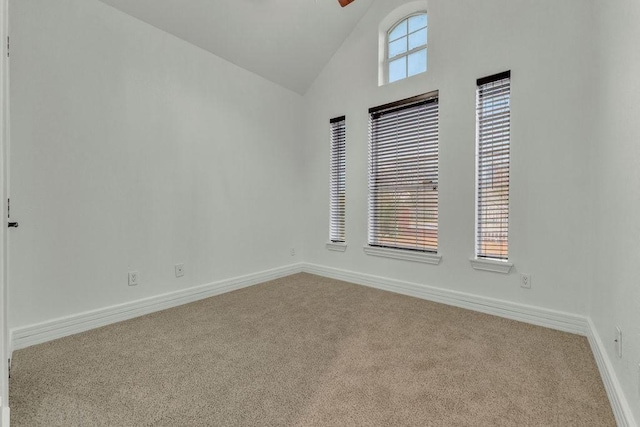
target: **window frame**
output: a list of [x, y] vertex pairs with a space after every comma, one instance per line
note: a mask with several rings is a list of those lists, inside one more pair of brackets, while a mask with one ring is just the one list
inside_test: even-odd
[[[330, 209], [329, 240], [327, 243], [327, 249], [331, 250], [342, 251], [346, 248], [346, 116], [342, 115], [329, 120], [330, 128]], [[340, 196], [343, 200], [341, 205]]]
[[[474, 257], [471, 261], [473, 268], [477, 269], [502, 273], [508, 273], [513, 265], [509, 258], [509, 230], [510, 208], [509, 204], [511, 164], [511, 70], [477, 79], [476, 84], [476, 137], [475, 160], [475, 216], [474, 239]], [[500, 256], [497, 252], [493, 253], [481, 249], [486, 241], [483, 237], [486, 232], [482, 230], [487, 221], [481, 217], [481, 210], [487, 211], [486, 207], [483, 203], [481, 194], [485, 193], [488, 187], [482, 184], [481, 173], [491, 172], [492, 176], [496, 168], [493, 164], [496, 156], [503, 156], [506, 145], [506, 168], [503, 164], [498, 166], [498, 174], [504, 174], [506, 169], [506, 230], [500, 229], [497, 233], [505, 233], [506, 248], [504, 257]], [[492, 89], [488, 86], [505, 80], [509, 81], [501, 85], [506, 89], [499, 89], [505, 93], [497, 95], [504, 96], [506, 93], [508, 110], [506, 131], [501, 129], [500, 133], [507, 133], [508, 137], [506, 141], [491, 142], [487, 141], [495, 137], [486, 137], [481, 125], [483, 114], [486, 114], [485, 108], [481, 105], [483, 99], [483, 91]], [[493, 154], [487, 155], [483, 154], [483, 146], [491, 145], [492, 151], [495, 145], [503, 154]], [[490, 125], [494, 125], [496, 121], [505, 119], [489, 117]], [[503, 203], [495, 209], [505, 209]], [[493, 98], [489, 98], [491, 102], [495, 102]], [[488, 167], [486, 162], [491, 162]], [[504, 126], [504, 122], [499, 124]], [[504, 186], [504, 176], [502, 180]]]
[[[428, 38], [429, 20], [427, 10], [421, 10], [409, 14], [398, 20], [385, 31], [384, 42], [383, 71], [383, 78], [384, 84], [388, 84], [398, 82], [417, 75], [425, 73], [428, 69]], [[389, 54], [390, 36], [393, 30], [406, 20], [407, 22], [410, 18], [424, 14], [427, 18], [427, 23], [425, 27], [427, 34], [427, 42], [424, 44], [393, 57], [394, 58], [389, 58]], [[425, 71], [409, 76], [407, 66], [407, 75], [400, 79], [390, 82], [390, 72], [389, 67], [392, 60], [396, 60], [402, 57], [406, 57], [423, 49], [425, 49], [427, 58], [427, 62]], [[406, 37], [410, 35], [408, 31]]]
[[[439, 218], [438, 220], [439, 201], [439, 93], [438, 90], [369, 109], [369, 151], [368, 174], [368, 233], [367, 244], [364, 248], [365, 253], [370, 255], [435, 264], [440, 263], [441, 257], [438, 251]], [[402, 113], [404, 110], [409, 114], [424, 114], [424, 124], [431, 126], [435, 124], [435, 130], [426, 128], [421, 130], [412, 122], [405, 122], [402, 129], [410, 131], [412, 136], [409, 140], [413, 139], [424, 144], [422, 148], [409, 146], [409, 156], [415, 150], [416, 155], [423, 156], [435, 147], [436, 162], [434, 167], [431, 160], [426, 159], [424, 164], [420, 163], [408, 170], [408, 174], [398, 180], [394, 180], [393, 185], [404, 185], [403, 181], [408, 179], [407, 183], [413, 180], [423, 172], [435, 173], [435, 182], [429, 183], [434, 186], [435, 200], [424, 197], [423, 202], [417, 209], [421, 213], [427, 213], [435, 204], [435, 249], [428, 248], [426, 242], [431, 239], [423, 236], [424, 244], [411, 247], [407, 244], [380, 244], [380, 227], [376, 221], [380, 220], [380, 214], [376, 207], [376, 197], [380, 197], [378, 163], [380, 146], [376, 147], [380, 140], [374, 140], [374, 127], [379, 124], [378, 120], [385, 115]], [[396, 138], [393, 142], [383, 141], [382, 152], [386, 151], [395, 144], [397, 149], [399, 143], [402, 151], [407, 150], [407, 137], [403, 136], [400, 140]], [[404, 160], [399, 162], [396, 160], [394, 166], [406, 166], [415, 162]], [[425, 132], [422, 138], [413, 138], [413, 134], [420, 136], [419, 132]], [[399, 216], [395, 215], [393, 219], [397, 225]], [[389, 177], [388, 172], [384, 172], [382, 178]], [[433, 222], [421, 218], [422, 222]], [[424, 111], [418, 111], [424, 107]]]

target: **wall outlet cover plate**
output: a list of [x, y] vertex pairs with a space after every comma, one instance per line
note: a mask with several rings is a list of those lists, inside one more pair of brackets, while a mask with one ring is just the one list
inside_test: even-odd
[[134, 286], [138, 285], [139, 280], [139, 276], [137, 271], [133, 271], [135, 272], [129, 272], [128, 275], [128, 285], [130, 286]]
[[175, 267], [175, 275], [176, 277], [180, 277], [184, 276], [184, 264], [176, 264]]

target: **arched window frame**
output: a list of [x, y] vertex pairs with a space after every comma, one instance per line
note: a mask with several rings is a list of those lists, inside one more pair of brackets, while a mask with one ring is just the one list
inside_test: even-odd
[[[389, 11], [387, 15], [380, 20], [378, 28], [378, 85], [381, 86], [388, 84], [389, 79], [388, 76], [388, 36], [389, 32], [405, 19], [417, 14], [426, 14], [429, 20], [428, 5], [427, 0], [410, 1]], [[427, 28], [431, 25], [428, 21]]]
[[[428, 55], [428, 16], [426, 12], [422, 11], [413, 13], [401, 19], [388, 29], [386, 36], [385, 51], [385, 82], [390, 84], [390, 66], [392, 62], [403, 58], [407, 61], [405, 71], [405, 76], [394, 81], [402, 80], [412, 76], [409, 75], [408, 61], [408, 57], [412, 54], [425, 50], [425, 55]], [[415, 34], [423, 29], [427, 32], [427, 39], [424, 44], [419, 45], [411, 49], [407, 46], [407, 50], [393, 57], [389, 57], [389, 51], [391, 43], [397, 40], [391, 40], [391, 35], [401, 24], [409, 25], [409, 20], [414, 17], [424, 15], [426, 18], [426, 25], [410, 33], [408, 27], [406, 35], [400, 37], [407, 37], [407, 44], [408, 44], [411, 34]], [[412, 75], [420, 74], [427, 71], [427, 65], [425, 61], [425, 70]]]

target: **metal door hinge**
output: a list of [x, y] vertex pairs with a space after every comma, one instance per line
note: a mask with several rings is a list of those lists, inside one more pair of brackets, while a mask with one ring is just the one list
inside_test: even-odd
[[[13, 228], [18, 228], [19, 224], [18, 222], [13, 222], [9, 221], [8, 223], [8, 227]], [[7, 199], [7, 208], [8, 218], [10, 218], [10, 199]]]

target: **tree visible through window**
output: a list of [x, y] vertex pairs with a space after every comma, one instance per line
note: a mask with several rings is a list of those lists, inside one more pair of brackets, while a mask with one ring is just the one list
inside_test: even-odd
[[427, 71], [427, 13], [421, 13], [407, 18], [398, 23], [389, 31], [387, 39], [387, 45], [388, 81], [389, 83], [409, 77]]

